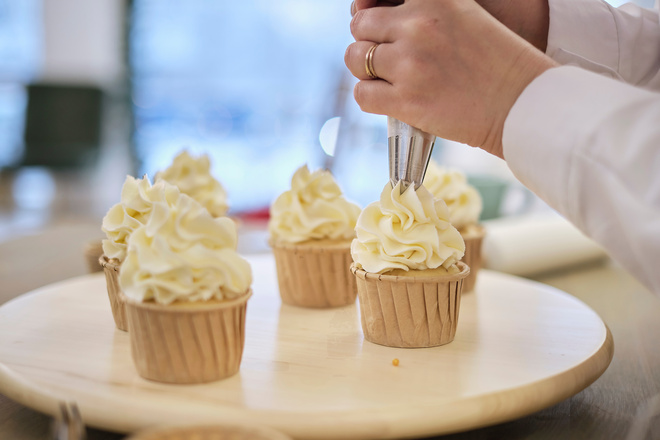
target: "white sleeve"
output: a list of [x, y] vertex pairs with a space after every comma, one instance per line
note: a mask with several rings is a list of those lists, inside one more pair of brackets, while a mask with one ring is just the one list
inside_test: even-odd
[[504, 155], [509, 166], [518, 179], [590, 237], [605, 247], [609, 254], [654, 292], [660, 294], [660, 94], [632, 86], [576, 67], [563, 66], [548, 70], [537, 78], [525, 89], [512, 108], [505, 122], [503, 137]]
[[567, 65], [575, 65], [592, 71], [620, 79], [632, 84], [660, 91], [660, 18], [657, 10], [643, 8], [631, 3], [615, 8], [601, 0], [549, 0], [550, 15], [547, 54], [560, 64]]

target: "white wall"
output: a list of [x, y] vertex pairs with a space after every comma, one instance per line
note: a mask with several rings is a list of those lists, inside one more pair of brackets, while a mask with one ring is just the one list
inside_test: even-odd
[[115, 83], [122, 74], [122, 32], [124, 8], [124, 0], [43, 0], [43, 55], [40, 75], [38, 79], [44, 81], [62, 83], [81, 82], [109, 86]]

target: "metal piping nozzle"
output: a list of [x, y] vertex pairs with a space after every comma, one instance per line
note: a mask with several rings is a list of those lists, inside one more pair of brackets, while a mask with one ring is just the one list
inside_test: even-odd
[[401, 180], [401, 194], [412, 184], [416, 190], [422, 183], [432, 152], [436, 137], [419, 129], [388, 116], [388, 136], [390, 181], [393, 187]]

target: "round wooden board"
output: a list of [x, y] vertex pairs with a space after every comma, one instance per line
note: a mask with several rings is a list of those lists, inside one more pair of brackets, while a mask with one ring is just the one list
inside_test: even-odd
[[571, 295], [541, 284], [498, 273], [482, 270], [475, 292], [463, 294], [457, 336], [452, 344], [428, 349], [393, 349], [363, 341], [357, 305], [327, 310], [304, 309], [280, 304], [273, 258], [268, 254], [248, 257], [254, 271], [253, 296], [248, 305], [246, 345], [240, 373], [223, 381], [202, 385], [168, 385], [146, 381], [137, 375], [131, 360], [128, 334], [114, 329], [103, 275], [90, 275], [47, 286], [0, 306], [0, 391], [16, 401], [49, 414], [57, 414], [57, 400], [76, 401], [87, 425], [125, 433], [161, 424], [234, 422], [267, 425], [296, 437], [312, 439], [420, 437], [467, 430], [518, 418], [556, 403], [584, 389], [605, 371], [613, 355], [613, 343], [608, 329], [596, 313]]

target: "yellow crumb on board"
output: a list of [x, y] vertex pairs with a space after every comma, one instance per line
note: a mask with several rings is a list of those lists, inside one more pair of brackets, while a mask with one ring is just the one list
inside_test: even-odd
[[399, 364], [399, 360], [398, 358], [394, 358], [392, 361], [392, 365], [394, 366], [398, 366]]

